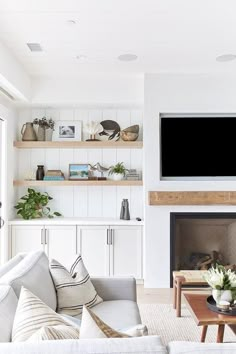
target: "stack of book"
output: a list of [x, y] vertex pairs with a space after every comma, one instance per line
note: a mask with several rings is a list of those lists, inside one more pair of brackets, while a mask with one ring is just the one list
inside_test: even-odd
[[47, 181], [60, 181], [65, 179], [64, 175], [61, 170], [47, 170], [46, 175], [45, 173], [44, 180]]
[[126, 179], [129, 180], [138, 180], [140, 179], [140, 175], [137, 171], [136, 169], [130, 169], [126, 174]]

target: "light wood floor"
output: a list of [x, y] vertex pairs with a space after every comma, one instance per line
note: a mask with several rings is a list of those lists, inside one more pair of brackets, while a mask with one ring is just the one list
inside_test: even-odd
[[[154, 289], [145, 289], [143, 285], [137, 285], [137, 295], [138, 303], [147, 304], [157, 303], [162, 304], [172, 304], [173, 302], [173, 289], [166, 288]], [[210, 291], [205, 289], [200, 290], [196, 289], [193, 289], [194, 293], [199, 292], [199, 293], [206, 292], [210, 294]], [[184, 304], [184, 300], [182, 296], [182, 300]], [[191, 289], [186, 291], [191, 291]]]

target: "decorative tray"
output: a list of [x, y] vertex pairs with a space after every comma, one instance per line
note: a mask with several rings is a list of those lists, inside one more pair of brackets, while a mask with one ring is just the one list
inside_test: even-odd
[[207, 307], [212, 311], [220, 314], [224, 314], [230, 316], [236, 316], [236, 307], [235, 305], [230, 307], [229, 310], [222, 309], [216, 306], [216, 303], [212, 296], [209, 296], [207, 299]]

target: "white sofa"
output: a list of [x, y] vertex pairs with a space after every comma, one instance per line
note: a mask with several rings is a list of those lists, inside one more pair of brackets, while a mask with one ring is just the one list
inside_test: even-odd
[[[56, 311], [56, 293], [49, 269], [49, 263], [47, 257], [44, 252], [39, 251], [32, 253], [19, 255], [0, 268], [0, 354], [78, 354], [83, 353], [96, 354], [115, 353], [132, 354], [137, 353], [182, 354], [193, 353], [191, 354], [206, 353], [212, 354], [216, 353], [223, 354], [236, 353], [236, 344], [205, 344], [186, 342], [171, 342], [166, 348], [162, 344], [161, 339], [158, 335], [134, 338], [111, 339], [89, 339], [54, 341], [43, 341], [39, 343], [20, 342], [14, 343], [11, 342], [11, 331], [21, 286], [23, 285], [40, 298], [49, 306]], [[130, 278], [94, 278], [92, 281], [99, 295], [103, 298], [103, 302], [93, 307], [93, 311], [107, 323], [112, 327], [118, 330], [136, 325], [141, 323], [140, 315], [136, 301], [136, 284], [134, 279]]]

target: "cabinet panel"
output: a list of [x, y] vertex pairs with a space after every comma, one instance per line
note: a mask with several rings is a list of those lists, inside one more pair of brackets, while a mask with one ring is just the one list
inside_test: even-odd
[[137, 279], [142, 279], [142, 228], [140, 227], [111, 226], [111, 235], [110, 258], [110, 274], [114, 276], [133, 276]]
[[16, 255], [17, 253], [22, 252], [28, 252], [40, 250], [44, 250], [43, 239], [44, 233], [43, 226], [12, 226], [12, 248], [11, 246], [12, 252], [12, 257]]
[[79, 238], [78, 247], [78, 252], [80, 252], [84, 261], [84, 263], [88, 271], [91, 276], [109, 276], [109, 246], [107, 243], [108, 232], [108, 228], [104, 226], [96, 226], [78, 227], [77, 233]]
[[76, 226], [67, 226], [59, 225], [61, 226], [46, 225], [45, 228], [45, 233], [46, 251], [49, 258], [54, 258], [68, 268], [70, 266], [76, 255]]

